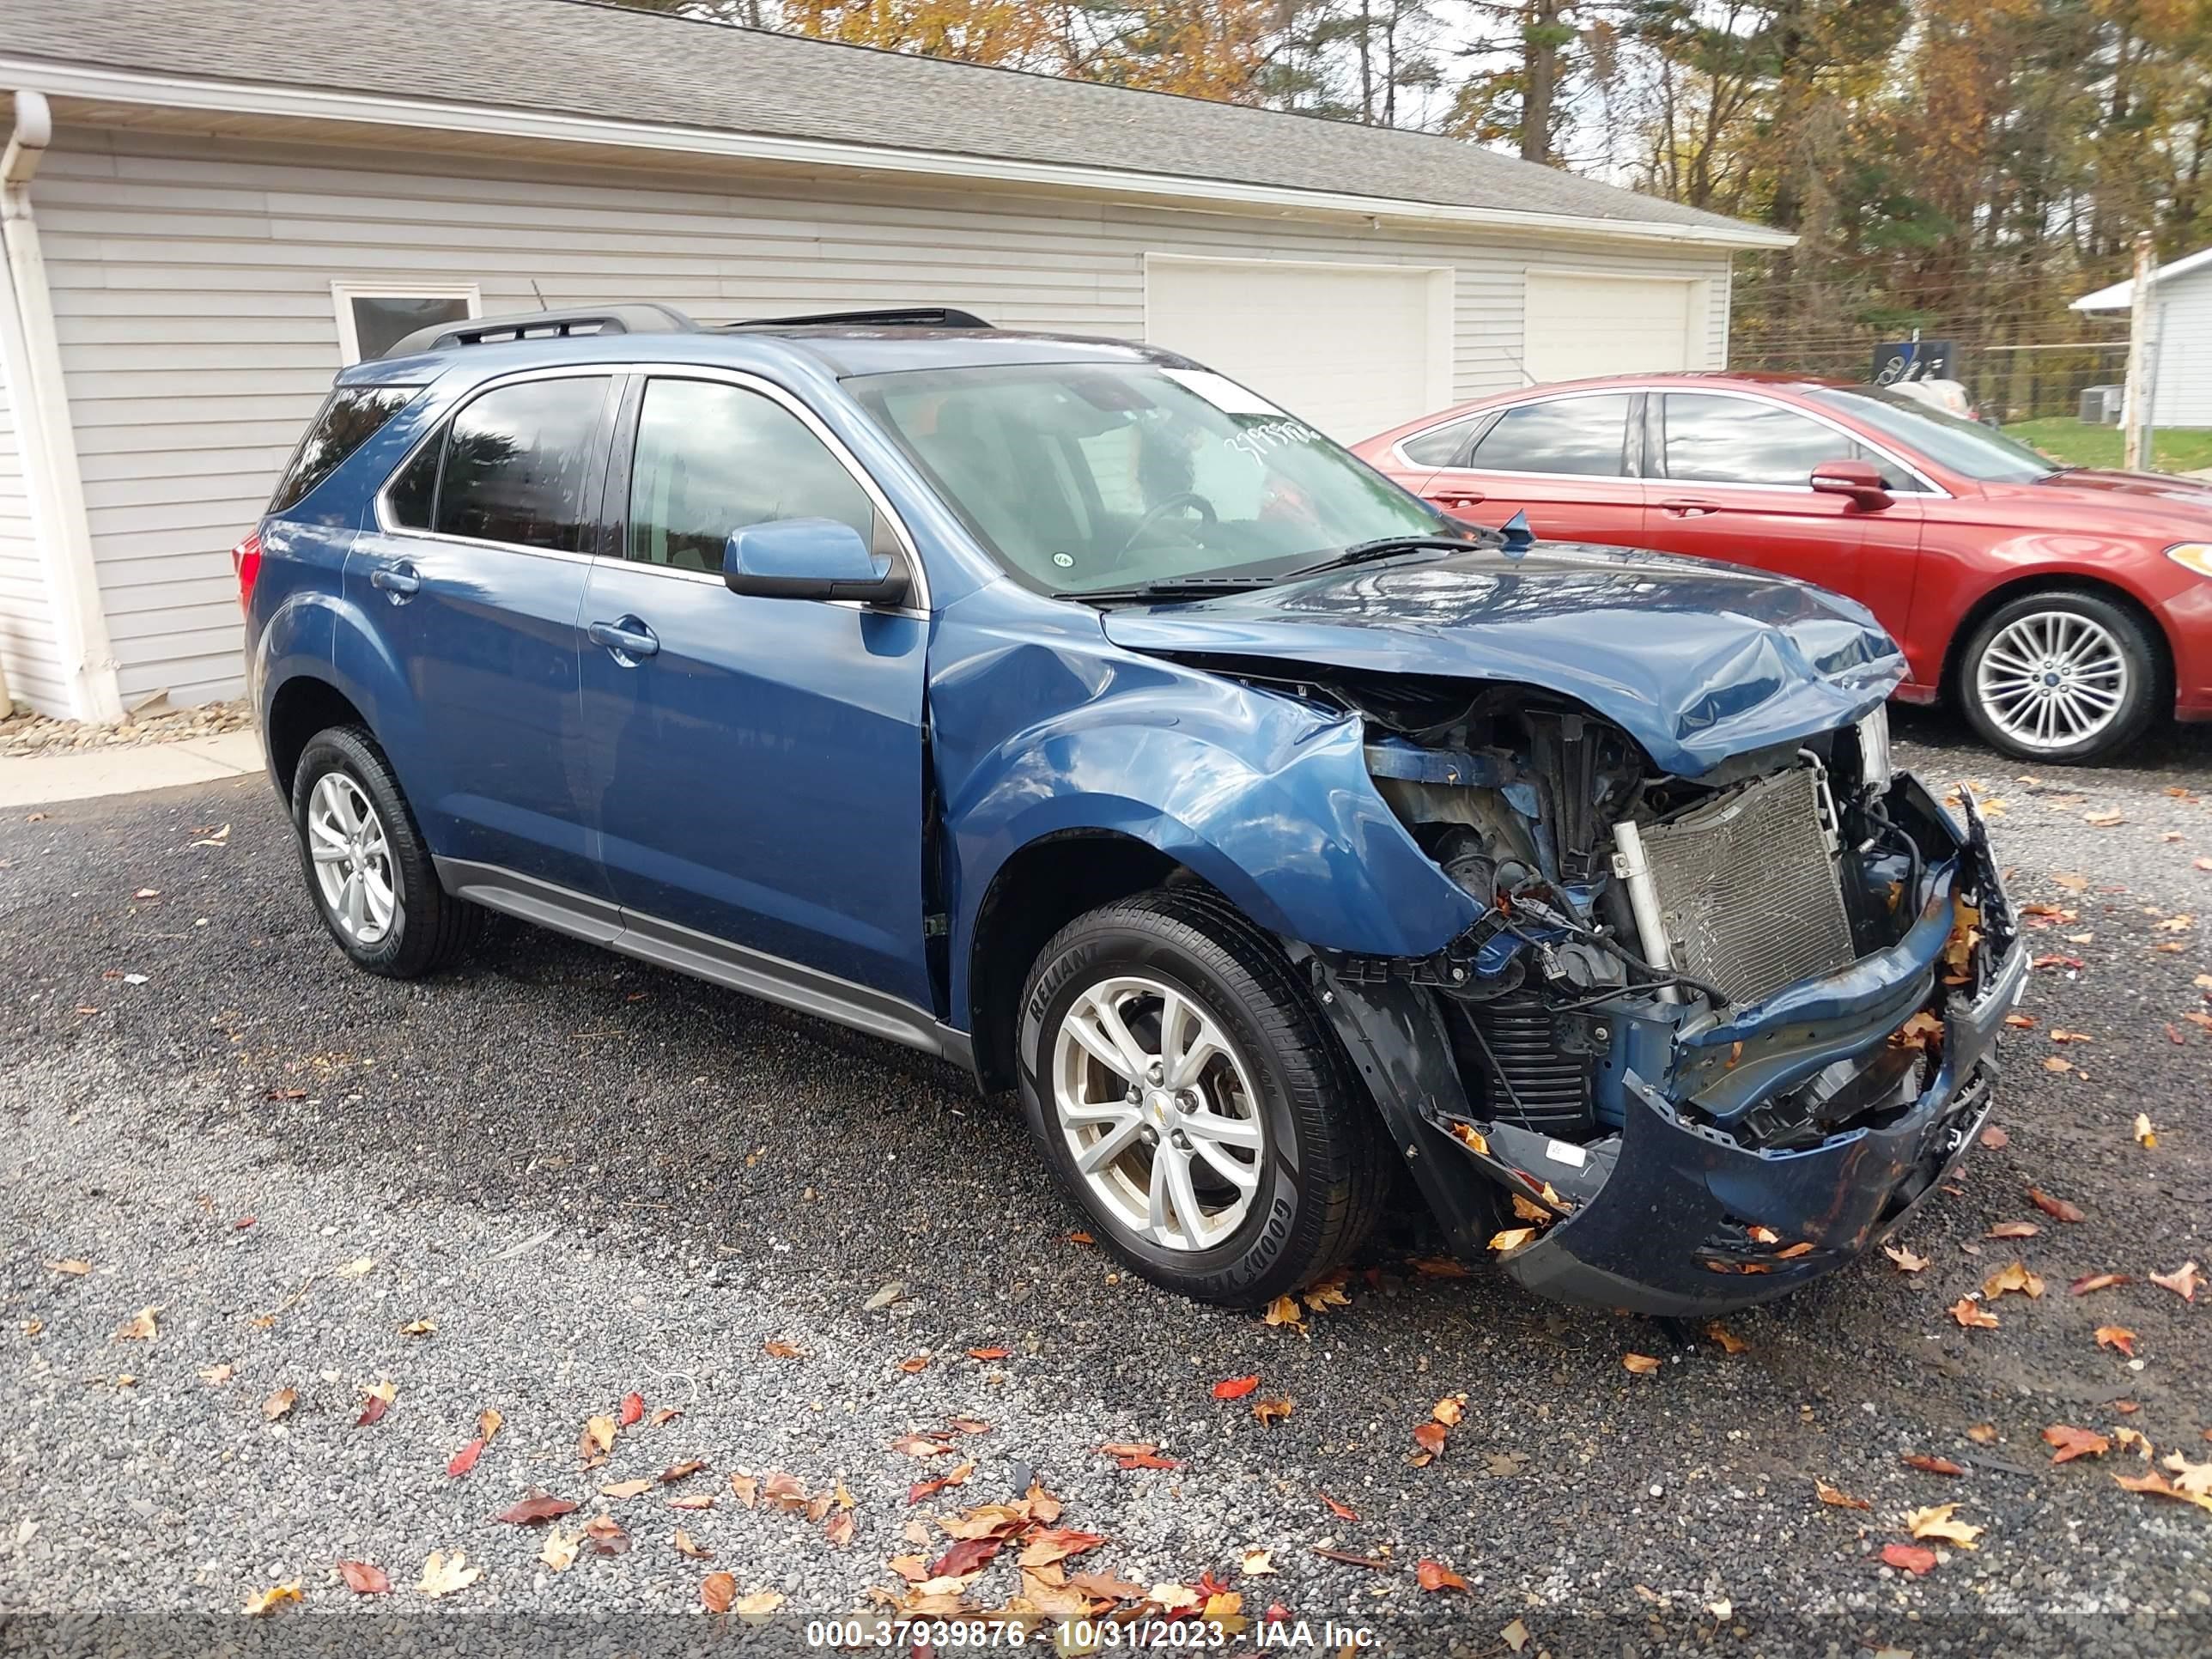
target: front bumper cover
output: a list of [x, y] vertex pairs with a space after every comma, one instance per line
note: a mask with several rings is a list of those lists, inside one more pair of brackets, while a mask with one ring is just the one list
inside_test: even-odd
[[[1942, 825], [1954, 845], [1925, 879], [1921, 917], [1897, 945], [1677, 1041], [1674, 1033], [1625, 1053], [1623, 1129], [1583, 1152], [1554, 1145], [1555, 1177], [1573, 1207], [1530, 1241], [1498, 1256], [1505, 1272], [1525, 1287], [1557, 1300], [1666, 1316], [1707, 1315], [1771, 1299], [1866, 1252], [1924, 1202], [1971, 1147], [1992, 1102], [1996, 1041], [2030, 970], [1983, 828], [1969, 801], [1962, 834], [1912, 780], [1903, 781], [1922, 823]], [[1324, 997], [1428, 1198], [1462, 1253], [1483, 1249], [1498, 1150], [1481, 1160], [1450, 1133], [1455, 1116], [1436, 1102], [1467, 1097], [1410, 1002], [1338, 981], [1323, 971]], [[1916, 1097], [1810, 1146], [1766, 1149], [1747, 1133], [1763, 1104], [1841, 1060], [1869, 1071], [1893, 1053], [1888, 1039], [1934, 999], [1957, 895], [1975, 897], [1989, 933], [1970, 981], [1943, 1000], [1938, 1063]], [[1485, 1138], [1526, 1149], [1536, 1138], [1503, 1130]], [[1523, 1170], [1538, 1166], [1510, 1152], [1503, 1163]]]

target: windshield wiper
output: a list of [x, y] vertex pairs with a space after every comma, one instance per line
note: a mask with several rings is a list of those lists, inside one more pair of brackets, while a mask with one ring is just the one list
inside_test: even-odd
[[1169, 577], [1123, 587], [1068, 592], [1061, 596], [1084, 603], [1123, 603], [1200, 599], [1255, 590], [1267, 586], [1274, 579], [1243, 575]]
[[1359, 565], [1412, 552], [1431, 550], [1462, 552], [1499, 544], [1495, 536], [1487, 532], [1483, 537], [1460, 538], [1412, 535], [1381, 538], [1352, 544], [1326, 559], [1280, 574], [1274, 580], [1287, 580]]

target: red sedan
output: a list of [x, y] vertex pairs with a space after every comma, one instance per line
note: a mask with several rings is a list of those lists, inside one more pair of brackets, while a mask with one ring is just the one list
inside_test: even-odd
[[1649, 548], [1749, 565], [1839, 591], [1864, 603], [1904, 647], [1911, 676], [1895, 695], [1910, 702], [1954, 700], [1982, 737], [2006, 754], [2040, 762], [2080, 762], [2110, 755], [2170, 707], [2180, 720], [2212, 720], [2212, 487], [2165, 475], [2060, 466], [2000, 433], [1878, 388], [1756, 374], [1671, 374], [1601, 379], [1496, 395], [1413, 422], [1356, 446], [1364, 459], [1448, 511], [1495, 525], [1521, 509], [1545, 538]]

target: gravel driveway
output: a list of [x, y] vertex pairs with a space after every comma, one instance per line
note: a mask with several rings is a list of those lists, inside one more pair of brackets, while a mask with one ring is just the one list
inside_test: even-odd
[[[870, 1586], [906, 1587], [888, 1561], [946, 1547], [914, 1519], [1019, 1496], [1035, 1477], [1101, 1545], [1066, 1564], [1149, 1586], [1218, 1583], [1261, 1611], [1367, 1627], [1389, 1651], [1530, 1652], [2202, 1652], [2212, 1637], [2212, 1512], [2114, 1485], [2150, 1468], [2125, 1443], [2054, 1467], [2045, 1427], [2135, 1431], [2166, 1454], [2212, 1461], [2212, 1288], [2191, 1304], [2147, 1278], [2212, 1255], [2212, 1027], [2200, 1024], [2211, 970], [2212, 739], [2184, 733], [2123, 770], [2023, 774], [1923, 718], [1904, 722], [1907, 763], [1997, 798], [1993, 833], [2020, 899], [2051, 907], [1996, 1118], [2005, 1135], [1911, 1231], [1918, 1273], [1876, 1257], [1775, 1307], [1728, 1319], [1733, 1355], [1699, 1329], [1548, 1306], [1487, 1275], [1431, 1278], [1409, 1264], [1435, 1247], [1410, 1218], [1299, 1330], [1189, 1305], [1118, 1272], [1050, 1185], [1013, 1114], [933, 1061], [507, 922], [461, 973], [408, 986], [352, 972], [313, 918], [279, 808], [262, 781], [15, 814], [0, 826], [5, 1365], [0, 1367], [0, 1608], [110, 1615], [12, 1628], [109, 1640], [161, 1613], [234, 1615], [257, 1591], [300, 1587], [251, 1629], [271, 1651], [431, 1640], [495, 1616], [657, 1650], [704, 1638], [702, 1581], [726, 1571], [737, 1595], [785, 1597], [757, 1645], [797, 1649], [805, 1617], [869, 1609]], [[494, 1521], [534, 1487], [578, 1502], [555, 1536], [611, 1515], [631, 1547], [549, 1566], [546, 1530]], [[1948, 1503], [1983, 1534], [1917, 1577], [1881, 1563], [1909, 1510]], [[1963, 1328], [1948, 1310], [2015, 1260], [2045, 1287], [1994, 1300], [1999, 1328]], [[1442, 1456], [1414, 1468], [1413, 1431], [1445, 1396], [1466, 1396]], [[483, 1572], [438, 1601], [416, 1588], [434, 1550]], [[809, 1517], [757, 1496], [777, 1471], [831, 1503]], [[1017, 1590], [1011, 1551], [969, 1592], [989, 1608]], [[447, 1474], [489, 1407], [504, 1423], [465, 1475]], [[586, 1471], [579, 1441], [595, 1416], [616, 1418], [611, 1452]], [[1097, 1447], [1150, 1443], [1177, 1467], [1122, 1468]], [[357, 1597], [338, 1562], [383, 1568], [391, 1593]], [[910, 1506], [909, 1486], [972, 1462], [966, 1482]], [[1447, 1565], [1468, 1589], [1423, 1591], [1420, 1559]], [[916, 1431], [955, 1449], [916, 1459], [892, 1444]], [[2079, 1223], [2039, 1212], [2030, 1187], [2080, 1208]], [[1250, 1398], [1216, 1400], [1215, 1382], [1257, 1374]], [[390, 1406], [364, 1426], [365, 1389], [387, 1381]], [[2135, 1358], [2097, 1344], [2099, 1327], [2126, 1328]], [[2104, 1272], [2130, 1282], [2077, 1297], [2069, 1283]], [[1288, 1419], [1262, 1427], [1252, 1405], [1291, 1400]], [[1951, 1460], [1956, 1476], [1908, 1468], [1907, 1454]]]

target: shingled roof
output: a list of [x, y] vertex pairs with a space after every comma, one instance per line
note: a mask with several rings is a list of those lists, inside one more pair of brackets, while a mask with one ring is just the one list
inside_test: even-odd
[[295, 6], [260, 0], [5, 0], [0, 50], [16, 84], [41, 87], [40, 64], [547, 114], [1020, 163], [1176, 181], [1207, 181], [1443, 210], [1472, 210], [1651, 236], [1672, 228], [1688, 240], [1751, 245], [1784, 240], [1771, 231], [1445, 138], [905, 55], [577, 0], [356, 0]]

